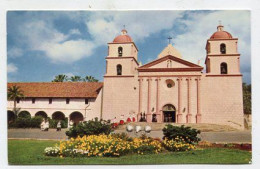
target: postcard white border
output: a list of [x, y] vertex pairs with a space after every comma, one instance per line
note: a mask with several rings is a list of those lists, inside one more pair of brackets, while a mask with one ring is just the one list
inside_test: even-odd
[[[0, 79], [1, 77], [0, 86], [0, 113], [3, 114], [0, 120], [0, 153], [1, 151], [0, 160], [0, 168], [34, 168], [32, 169], [45, 168], [91, 168], [139, 168], [147, 169], [156, 168], [171, 168], [175, 167], [180, 168], [185, 168], [189, 167], [201, 169], [205, 168], [217, 168], [221, 167], [228, 168], [259, 168], [260, 164], [260, 98], [260, 39], [260, 0], [217, 0], [213, 1], [197, 0], [1, 0], [0, 3]], [[7, 159], [7, 127], [6, 106], [7, 108], [6, 97], [7, 71], [6, 30], [6, 15], [8, 10], [251, 10], [251, 46], [252, 50], [251, 54], [252, 68], [252, 113], [253, 119], [252, 126], [253, 124], [252, 132], [253, 138], [252, 142], [253, 146], [253, 165], [194, 165], [153, 165], [131, 166], [100, 165], [68, 166], [45, 166], [8, 166]]]

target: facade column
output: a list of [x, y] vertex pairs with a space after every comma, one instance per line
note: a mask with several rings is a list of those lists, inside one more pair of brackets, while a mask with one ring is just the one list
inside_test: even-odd
[[200, 78], [199, 77], [196, 79], [197, 83], [197, 110], [196, 119], [196, 123], [201, 123], [201, 112], [200, 108], [201, 110], [200, 105]]
[[186, 119], [186, 123], [191, 123], [191, 119], [192, 115], [190, 112], [190, 87], [191, 89], [190, 84], [191, 78], [187, 78], [186, 81], [187, 79], [187, 107], [188, 113]]
[[143, 79], [141, 77], [139, 80], [138, 78], [139, 84], [139, 104], [137, 116], [137, 121], [138, 123], [141, 117], [141, 113], [140, 115], [142, 108], [142, 83]]
[[150, 78], [147, 79], [148, 83], [148, 91], [147, 98], [148, 96], [147, 101], [147, 111], [146, 116], [147, 122], [152, 122], [151, 115], [152, 117], [150, 110], [151, 112], [150, 107], [150, 94], [151, 96], [150, 92], [150, 88], [151, 84], [149, 83], [153, 80]]
[[181, 113], [182, 103], [181, 104], [182, 99], [181, 86], [181, 84], [182, 78], [179, 78], [177, 79], [178, 83], [178, 106], [177, 119], [177, 123], [182, 123], [182, 111]]
[[159, 87], [159, 83], [160, 79], [159, 76], [156, 80], [157, 85], [156, 98], [156, 114], [157, 122], [162, 122], [162, 117], [159, 111], [160, 111], [159, 108], [159, 99], [160, 95], [158, 94], [160, 94]]

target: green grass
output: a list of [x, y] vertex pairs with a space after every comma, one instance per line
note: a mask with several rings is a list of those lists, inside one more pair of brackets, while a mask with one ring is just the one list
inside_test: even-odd
[[57, 141], [50, 141], [28, 140], [8, 140], [8, 156], [9, 164], [14, 165], [28, 165], [32, 164], [36, 165], [45, 164], [96, 164], [248, 164], [251, 160], [251, 152], [239, 150], [219, 148], [209, 148], [201, 150], [197, 150], [186, 152], [171, 152], [158, 154], [144, 155], [130, 155], [119, 157], [102, 157], [80, 158], [70, 158], [48, 157], [43, 154], [44, 149], [49, 146], [54, 146]]

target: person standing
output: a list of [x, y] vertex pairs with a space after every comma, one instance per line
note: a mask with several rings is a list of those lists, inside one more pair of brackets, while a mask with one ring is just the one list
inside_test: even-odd
[[45, 120], [43, 118], [41, 125], [40, 124], [41, 130], [42, 131], [44, 131], [45, 127]]
[[62, 122], [58, 121], [57, 126], [57, 131], [61, 131], [61, 123]]
[[44, 131], [48, 131], [49, 127], [49, 122], [50, 121], [46, 120], [45, 125], [45, 127]]

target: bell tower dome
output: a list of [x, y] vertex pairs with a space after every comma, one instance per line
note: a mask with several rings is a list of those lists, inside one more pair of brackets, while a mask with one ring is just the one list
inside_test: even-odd
[[239, 74], [240, 76], [240, 55], [237, 48], [238, 38], [233, 38], [233, 37], [229, 32], [225, 31], [224, 30], [224, 26], [220, 24], [217, 27], [217, 31], [207, 40], [206, 49], [207, 56], [205, 61], [206, 67], [206, 72], [207, 74], [218, 75], [230, 75]]

